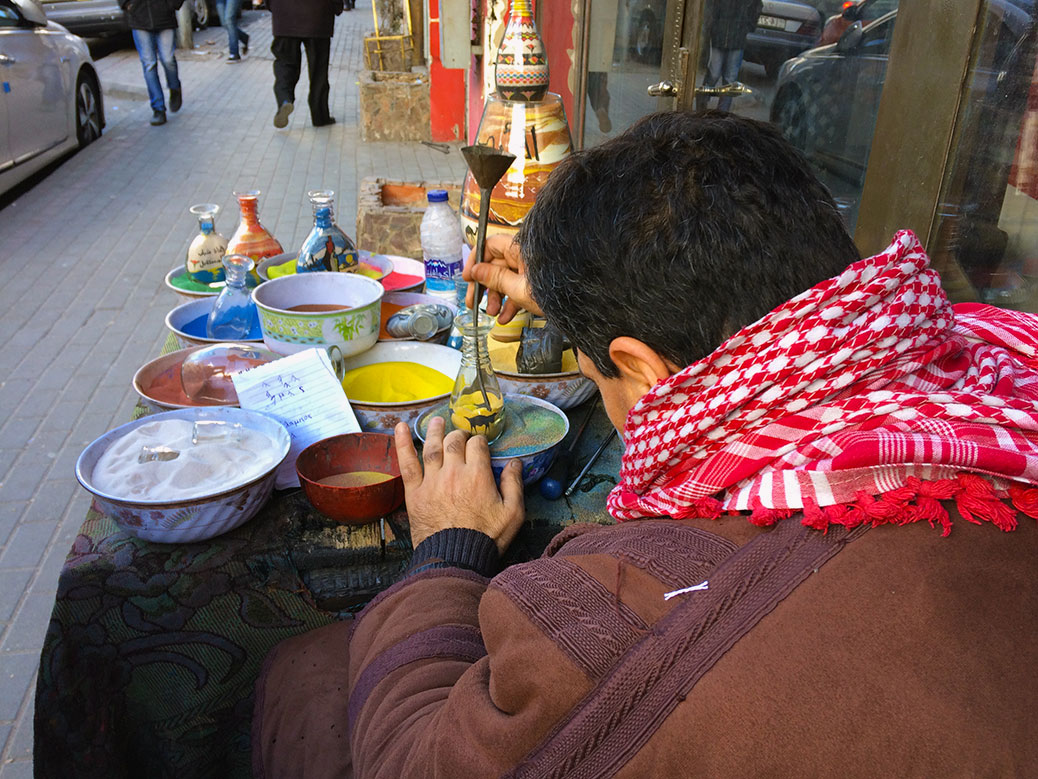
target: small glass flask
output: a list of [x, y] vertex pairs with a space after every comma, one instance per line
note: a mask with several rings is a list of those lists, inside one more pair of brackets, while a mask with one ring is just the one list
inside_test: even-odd
[[283, 247], [265, 227], [260, 223], [258, 213], [258, 198], [261, 193], [258, 189], [249, 191], [237, 191], [233, 193], [239, 204], [241, 221], [228, 243], [227, 253], [247, 256], [257, 263], [262, 259], [284, 253]]
[[209, 203], [190, 206], [190, 213], [197, 217], [199, 224], [199, 232], [190, 243], [186, 257], [186, 269], [191, 278], [200, 283], [205, 284], [224, 280], [222, 258], [227, 252], [228, 240], [215, 230], [215, 218], [221, 208], [216, 204]]
[[249, 272], [255, 267], [254, 261], [249, 257], [237, 254], [228, 254], [222, 259], [225, 272], [225, 286], [216, 299], [207, 320], [206, 332], [207, 338], [231, 341], [249, 339], [252, 333], [259, 328], [258, 310], [246, 285]]
[[313, 207], [314, 225], [298, 254], [296, 269], [298, 273], [321, 271], [355, 271], [359, 265], [359, 257], [355, 244], [338, 226], [334, 220], [334, 192], [330, 190], [314, 190], [307, 193]]
[[505, 424], [503, 395], [497, 378], [493, 370], [489, 354], [487, 339], [493, 325], [493, 319], [485, 315], [479, 318], [478, 329], [474, 323], [471, 310], [467, 309], [456, 318], [462, 334], [461, 363], [449, 403], [451, 429], [460, 429], [475, 435], [484, 435], [490, 443], [497, 439], [504, 430]]
[[232, 380], [234, 374], [280, 359], [280, 355], [258, 345], [231, 343], [220, 343], [199, 349], [188, 356], [181, 365], [181, 383], [188, 398], [196, 402], [223, 403], [237, 403], [238, 399]]

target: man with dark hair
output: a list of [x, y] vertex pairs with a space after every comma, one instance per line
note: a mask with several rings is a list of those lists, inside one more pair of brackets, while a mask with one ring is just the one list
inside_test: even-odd
[[1038, 546], [1038, 319], [981, 305], [951, 307], [915, 236], [903, 230], [883, 253], [860, 261], [830, 197], [773, 128], [710, 111], [652, 115], [602, 146], [572, 154], [552, 174], [513, 244], [491, 241], [487, 261], [465, 272], [496, 291], [488, 307], [507, 320], [518, 306], [542, 312], [575, 342], [582, 371], [595, 381], [626, 445], [619, 482], [607, 501], [616, 526], [572, 526], [553, 540], [542, 558], [493, 573], [524, 519], [521, 471], [512, 463], [494, 483], [486, 440], [431, 424], [420, 460], [405, 425], [395, 431], [415, 553], [408, 575], [369, 604], [353, 625], [337, 624], [285, 641], [270, 654], [258, 687], [253, 737], [255, 771], [262, 776], [679, 776], [1020, 776], [1038, 773], [1031, 712], [1038, 710], [1035, 556]]

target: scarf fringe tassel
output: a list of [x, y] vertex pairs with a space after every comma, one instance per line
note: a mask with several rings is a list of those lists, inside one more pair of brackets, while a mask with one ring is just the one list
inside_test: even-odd
[[[876, 496], [861, 491], [854, 502], [822, 507], [810, 500], [804, 505], [802, 525], [825, 532], [831, 524], [853, 528], [868, 522], [874, 527], [885, 524], [903, 525], [926, 520], [932, 528], [940, 525], [942, 538], [950, 534], [953, 523], [941, 501], [954, 500], [962, 519], [975, 524], [989, 522], [1007, 533], [1017, 528], [1017, 512], [1038, 520], [1038, 488], [1013, 485], [1000, 498], [991, 482], [975, 474], [963, 473], [952, 479], [924, 481], [910, 476], [904, 487]], [[748, 520], [758, 527], [769, 527], [800, 512], [794, 509], [764, 507], [757, 499]], [[712, 498], [694, 500], [692, 516], [715, 519], [723, 515], [739, 515], [745, 512], [724, 509], [721, 502]], [[1006, 497], [1012, 503], [1012, 509], [1004, 501]]]

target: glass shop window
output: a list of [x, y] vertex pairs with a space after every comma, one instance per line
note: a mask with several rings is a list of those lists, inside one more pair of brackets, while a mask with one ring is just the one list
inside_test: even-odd
[[[703, 62], [697, 72], [696, 107], [718, 107], [778, 125], [785, 137], [804, 154], [815, 173], [830, 189], [850, 231], [854, 231], [897, 14], [897, 0], [859, 0], [809, 3], [786, 0], [713, 0], [706, 5], [703, 35]], [[736, 5], [759, 10], [754, 20], [741, 19]], [[731, 90], [733, 94], [723, 94], [732, 82], [749, 91]]]
[[967, 88], [960, 108], [954, 144], [939, 204], [932, 257], [952, 300], [980, 301], [1038, 313], [1038, 70], [1036, 38], [1038, 34], [1038, 4], [1033, 0], [986, 0], [967, 78]]

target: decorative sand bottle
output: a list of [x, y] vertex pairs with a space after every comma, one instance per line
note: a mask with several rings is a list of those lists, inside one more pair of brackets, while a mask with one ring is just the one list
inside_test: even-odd
[[195, 236], [188, 248], [186, 259], [186, 269], [191, 278], [200, 283], [207, 284], [224, 280], [223, 256], [227, 253], [228, 240], [215, 230], [215, 218], [221, 209], [218, 205], [209, 203], [195, 205], [190, 208], [190, 212], [197, 217], [199, 224], [199, 234]]
[[297, 259], [296, 267], [297, 273], [320, 271], [353, 271], [359, 267], [359, 257], [355, 244], [338, 226], [334, 220], [334, 192], [330, 190], [314, 190], [307, 193], [313, 207], [314, 219], [314, 226], [304, 242]]
[[239, 203], [241, 220], [235, 232], [229, 241], [227, 250], [228, 254], [237, 254], [247, 256], [258, 264], [261, 259], [284, 253], [283, 247], [265, 227], [260, 223], [258, 213], [258, 198], [261, 193], [258, 189], [249, 191], [237, 191], [233, 193]]
[[539, 102], [545, 97], [549, 84], [549, 72], [546, 52], [535, 23], [529, 0], [513, 0], [509, 19], [495, 59], [495, 84], [497, 93], [506, 101]]
[[451, 429], [460, 429], [475, 435], [484, 435], [490, 443], [497, 439], [505, 429], [504, 401], [498, 380], [493, 370], [489, 354], [487, 340], [494, 321], [489, 317], [480, 317], [478, 329], [474, 324], [471, 310], [464, 310], [455, 320], [462, 333], [462, 360], [449, 403]]

